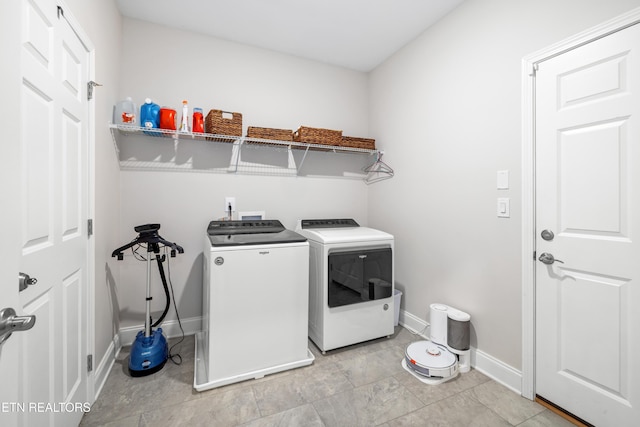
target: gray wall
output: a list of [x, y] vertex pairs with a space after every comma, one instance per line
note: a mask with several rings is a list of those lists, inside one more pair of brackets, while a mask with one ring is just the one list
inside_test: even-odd
[[[521, 60], [525, 56], [640, 5], [638, 0], [601, 1], [597, 0], [544, 0], [535, 2], [520, 0], [467, 0], [445, 18], [400, 51], [370, 74], [370, 133], [379, 140], [386, 153], [384, 158], [397, 172], [394, 179], [371, 186], [369, 193], [369, 224], [396, 235], [396, 285], [404, 291], [403, 309], [426, 320], [429, 306], [433, 302], [446, 303], [471, 314], [473, 327], [472, 346], [517, 369], [521, 369], [521, 163]], [[512, 218], [498, 218], [496, 213], [497, 197], [510, 197]], [[497, 170], [510, 170], [510, 190], [496, 190]]]
[[[139, 104], [148, 96], [159, 104], [181, 110], [181, 101], [187, 99], [191, 107], [201, 106], [206, 114], [212, 108], [243, 113], [243, 130], [250, 126], [296, 129], [300, 125], [343, 130], [346, 135], [367, 136], [368, 124], [367, 74], [349, 70], [141, 21], [124, 18], [120, 76], [121, 84], [120, 97], [130, 96]], [[201, 316], [202, 274], [202, 256], [205, 232], [209, 221], [224, 216], [224, 196], [235, 196], [239, 211], [265, 210], [268, 218], [280, 219], [287, 228], [295, 228], [297, 219], [311, 217], [353, 217], [363, 224], [367, 223], [367, 186], [361, 181], [335, 177], [343, 173], [333, 167], [346, 156], [313, 156], [304, 162], [317, 174], [332, 173], [326, 177], [290, 177], [241, 175], [200, 172], [155, 172], [143, 169], [121, 172], [121, 226], [117, 231], [123, 244], [135, 237], [133, 226], [153, 222], [162, 223], [160, 235], [185, 247], [185, 254], [171, 260], [171, 273], [181, 319]], [[118, 287], [122, 327], [139, 325], [143, 322], [145, 265], [129, 256], [121, 263]], [[205, 142], [179, 143], [179, 162], [190, 160], [206, 164], [217, 148]], [[160, 143], [151, 138], [148, 142], [129, 141], [138, 149], [132, 153], [126, 145], [122, 151], [125, 158], [156, 158], [161, 152]], [[160, 311], [164, 306], [164, 298], [155, 270], [153, 310]], [[167, 319], [176, 319], [172, 311]]]

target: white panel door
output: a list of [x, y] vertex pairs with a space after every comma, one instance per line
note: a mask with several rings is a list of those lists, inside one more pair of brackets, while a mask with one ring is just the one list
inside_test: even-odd
[[536, 269], [536, 393], [596, 426], [633, 426], [640, 420], [640, 270], [640, 25], [636, 25], [540, 63], [536, 78], [536, 252], [538, 259]]
[[[5, 141], [17, 147], [15, 158], [4, 158], [3, 177], [12, 177], [4, 182], [16, 187], [4, 209], [11, 209], [13, 223], [2, 222], [2, 235], [15, 236], [13, 240], [3, 241], [16, 256], [5, 268], [12, 280], [1, 282], [3, 304], [13, 304], [17, 314], [36, 314], [36, 325], [29, 331], [14, 334], [0, 351], [0, 373], [2, 377], [2, 395], [16, 403], [9, 416], [13, 417], [9, 425], [30, 426], [70, 426], [79, 424], [87, 397], [87, 268], [88, 238], [87, 234], [88, 200], [88, 106], [86, 85], [88, 78], [88, 52], [63, 16], [59, 16], [56, 2], [52, 0], [19, 1], [13, 6], [11, 27], [14, 37], [2, 40], [11, 46], [12, 57], [5, 59], [13, 69], [9, 75], [18, 77], [4, 84], [17, 94], [11, 123], [16, 129], [9, 132], [11, 141]], [[37, 283], [18, 293], [17, 272], [24, 272], [37, 279]]]
[[[15, 178], [19, 171], [15, 161], [20, 155], [19, 145], [14, 142], [20, 139], [20, 130], [18, 126], [7, 126], [3, 131], [1, 145], [5, 160], [0, 168], [0, 197], [0, 234], [2, 241], [0, 248], [0, 310], [6, 308], [14, 308], [18, 315], [24, 314], [19, 311], [19, 303], [17, 274], [19, 266], [19, 233], [20, 215], [17, 207], [20, 203], [20, 194]], [[18, 405], [21, 401], [18, 389], [18, 368], [22, 334], [29, 332], [13, 333], [5, 343], [0, 345], [0, 426], [16, 426], [21, 415]], [[15, 58], [19, 56], [20, 48], [18, 44], [5, 42], [20, 33], [20, 25], [15, 16], [20, 16], [20, 2], [6, 2], [3, 6], [0, 15], [0, 58]], [[5, 67], [1, 70], [0, 91], [4, 99], [15, 100], [20, 98], [20, 73], [17, 64], [15, 66]], [[18, 123], [20, 117], [17, 107], [9, 102], [2, 102], [0, 106], [0, 115], [4, 119], [3, 123]]]

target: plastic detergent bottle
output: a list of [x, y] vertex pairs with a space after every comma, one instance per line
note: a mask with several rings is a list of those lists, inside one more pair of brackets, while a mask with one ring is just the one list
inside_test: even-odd
[[140, 125], [145, 128], [149, 129], [158, 128], [159, 126], [159, 116], [160, 106], [152, 102], [150, 98], [146, 98], [145, 103], [141, 106], [140, 111]]
[[181, 123], [179, 129], [180, 132], [189, 132], [190, 130], [189, 124], [188, 121], [188, 104], [187, 100], [183, 100], [183, 106]]
[[197, 133], [204, 133], [204, 125], [203, 110], [200, 108], [194, 108], [193, 111], [193, 123], [192, 132]]
[[137, 125], [136, 114], [136, 107], [131, 97], [127, 97], [124, 101], [120, 101], [115, 105], [114, 112], [114, 124], [121, 125]]
[[176, 130], [176, 111], [172, 109], [165, 107], [161, 107], [159, 114], [159, 124], [161, 129]]

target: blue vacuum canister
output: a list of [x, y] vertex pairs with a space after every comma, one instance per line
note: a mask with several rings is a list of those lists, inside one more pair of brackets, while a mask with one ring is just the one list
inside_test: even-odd
[[129, 360], [129, 372], [132, 377], [139, 377], [152, 374], [162, 369], [168, 358], [168, 344], [161, 327], [151, 331], [151, 336], [146, 337], [144, 331], [139, 331], [132, 345]]

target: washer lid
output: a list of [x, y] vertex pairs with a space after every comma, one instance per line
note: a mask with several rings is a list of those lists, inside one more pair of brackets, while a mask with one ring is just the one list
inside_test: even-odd
[[457, 360], [454, 354], [445, 348], [430, 341], [418, 341], [407, 346], [406, 353], [407, 360], [418, 366], [430, 369], [447, 368], [456, 364]]
[[210, 221], [207, 231], [208, 236], [212, 246], [229, 246], [250, 245], [273, 244], [300, 242], [305, 242], [307, 239], [299, 234], [287, 229], [277, 220], [252, 220], [248, 221]]

